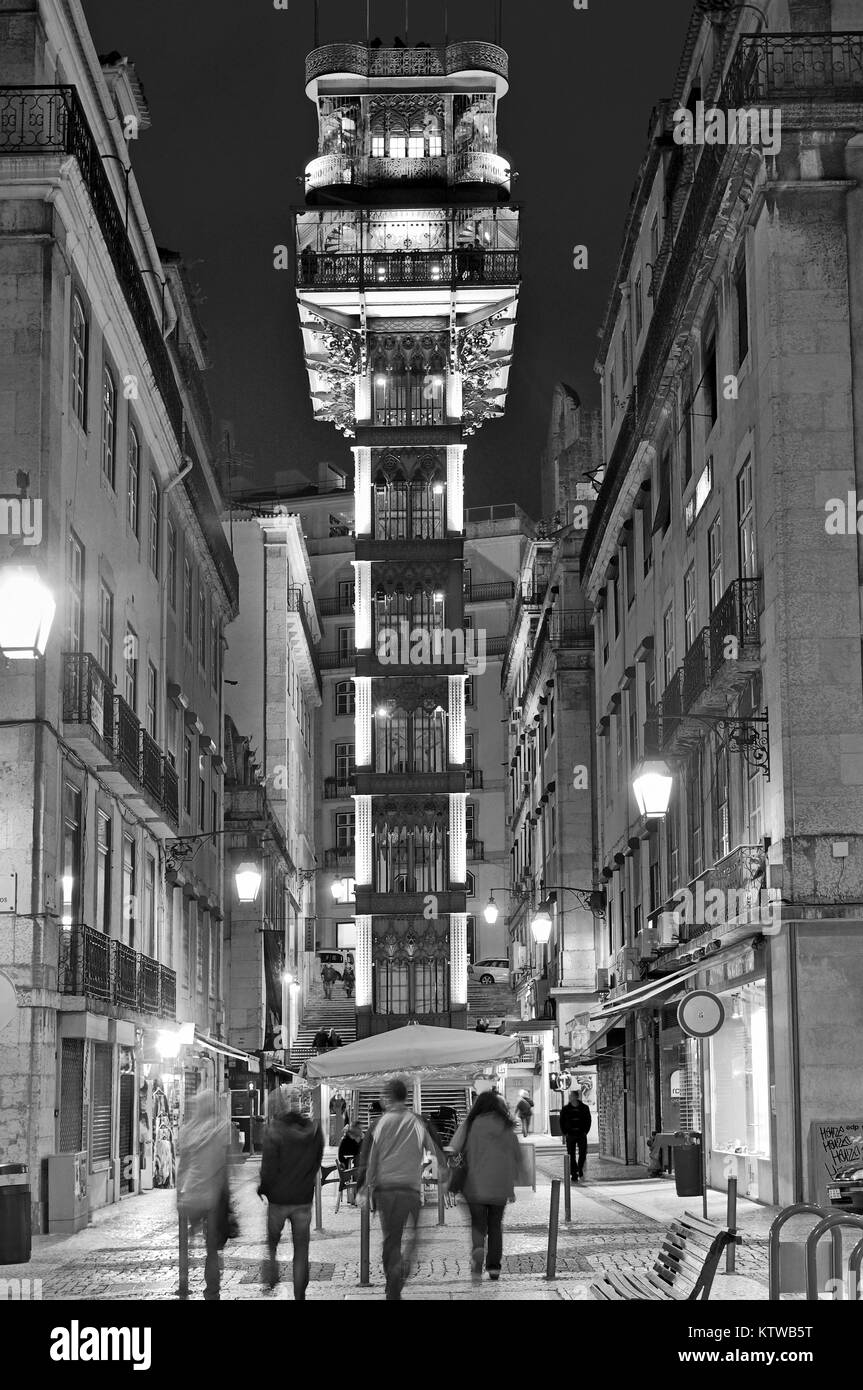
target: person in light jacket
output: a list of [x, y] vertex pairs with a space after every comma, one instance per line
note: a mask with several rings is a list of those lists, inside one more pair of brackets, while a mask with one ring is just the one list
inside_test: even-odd
[[177, 1205], [179, 1213], [189, 1222], [190, 1236], [200, 1227], [206, 1243], [204, 1300], [220, 1300], [220, 1268], [219, 1253], [228, 1239], [230, 1219], [230, 1203], [227, 1159], [229, 1144], [229, 1123], [226, 1116], [220, 1112], [216, 1096], [212, 1090], [206, 1090], [189, 1099], [180, 1133], [177, 1185]]
[[450, 1147], [453, 1154], [464, 1153], [467, 1175], [463, 1191], [471, 1216], [471, 1271], [474, 1278], [481, 1278], [484, 1259], [490, 1280], [498, 1280], [501, 1272], [503, 1242], [502, 1225], [506, 1204], [515, 1200], [514, 1186], [521, 1169], [521, 1155], [513, 1121], [506, 1103], [497, 1092], [485, 1091], [477, 1097], [467, 1117], [456, 1133]]

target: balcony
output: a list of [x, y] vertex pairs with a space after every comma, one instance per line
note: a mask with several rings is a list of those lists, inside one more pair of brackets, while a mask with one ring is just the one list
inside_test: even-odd
[[473, 791], [480, 791], [484, 789], [483, 771], [473, 768], [466, 771], [466, 789], [468, 792]]
[[355, 862], [355, 848], [353, 842], [349, 845], [325, 850], [324, 855], [324, 869], [353, 869]]
[[356, 791], [356, 779], [353, 777], [348, 779], [324, 778], [324, 800], [346, 800], [352, 798]]
[[488, 72], [506, 81], [508, 77], [508, 55], [501, 47], [485, 41], [463, 41], [443, 47], [372, 48], [358, 43], [331, 44], [318, 47], [307, 55], [305, 80], [307, 87], [322, 77], [347, 74], [362, 78], [391, 78], [444, 77], [465, 72]]
[[468, 862], [484, 862], [484, 842], [476, 839], [471, 838], [467, 840], [466, 844], [467, 856]]
[[59, 988], [63, 994], [98, 1000], [141, 1014], [172, 1019], [176, 1017], [176, 973], [149, 957], [87, 925], [79, 924], [61, 929]]
[[314, 681], [320, 695], [322, 691], [322, 683], [321, 670], [316, 643], [312, 634], [303, 589], [292, 587], [288, 589], [286, 606], [288, 634], [299, 625], [299, 632], [295, 634], [301, 639], [294, 648], [296, 658], [301, 668], [306, 667], [306, 672]]
[[549, 614], [545, 632], [552, 647], [556, 649], [585, 648], [592, 650], [594, 645], [594, 636], [590, 610], [585, 609], [553, 611]]
[[355, 646], [339, 651], [328, 651], [319, 653], [319, 665], [321, 670], [344, 670], [351, 669], [356, 665], [357, 652]]
[[762, 921], [761, 914], [764, 903], [762, 895], [766, 887], [766, 856], [762, 845], [740, 845], [699, 875], [659, 908], [648, 915], [648, 926], [658, 930], [660, 942], [671, 943], [671, 932], [664, 930], [663, 922], [670, 919], [681, 945], [727, 925]]
[[500, 251], [472, 248], [453, 251], [401, 251], [359, 254], [331, 253], [302, 254], [297, 258], [296, 275], [297, 288], [327, 290], [349, 287], [361, 291], [400, 288], [439, 288], [456, 289], [466, 284], [517, 285], [520, 281], [520, 257], [518, 251]]
[[326, 598], [319, 601], [319, 609], [322, 616], [326, 617], [342, 615], [354, 616], [354, 598], [352, 594], [350, 597], [342, 596]]
[[166, 835], [175, 834], [179, 824], [178, 783], [177, 774], [157, 744], [143, 728], [125, 700], [114, 692], [112, 684], [93, 657], [86, 653], [63, 653], [63, 720], [67, 740], [90, 768], [97, 769], [106, 784], [119, 793], [140, 801], [142, 810], [155, 832]]
[[472, 604], [493, 601], [511, 601], [515, 595], [515, 585], [513, 581], [500, 581], [478, 584], [474, 584], [467, 580], [464, 587], [464, 600], [466, 604]]

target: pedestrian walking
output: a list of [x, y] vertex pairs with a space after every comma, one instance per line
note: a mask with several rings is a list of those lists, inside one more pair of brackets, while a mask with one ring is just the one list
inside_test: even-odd
[[560, 1114], [561, 1133], [564, 1137], [569, 1158], [571, 1179], [574, 1183], [584, 1176], [584, 1168], [587, 1152], [587, 1138], [592, 1122], [591, 1110], [584, 1102], [580, 1091], [572, 1090], [567, 1104], [562, 1107]]
[[313, 1047], [316, 1053], [321, 1053], [326, 1052], [329, 1048], [329, 1038], [328, 1031], [322, 1027], [314, 1034]]
[[348, 964], [345, 969], [343, 977], [343, 981], [346, 997], [351, 997], [353, 993], [355, 982], [355, 971], [352, 965]]
[[343, 1041], [340, 1036], [332, 1026], [328, 1033], [328, 1048], [332, 1049], [343, 1046]]
[[[375, 1130], [370, 1148], [366, 1182], [369, 1202], [380, 1214], [383, 1237], [383, 1260], [386, 1278], [386, 1300], [400, 1301], [404, 1283], [410, 1270], [416, 1243], [416, 1230], [422, 1195], [422, 1174], [425, 1148], [435, 1153], [442, 1167], [446, 1159], [422, 1118], [407, 1107], [407, 1087], [403, 1080], [397, 1078], [388, 1082], [382, 1096], [385, 1112]], [[405, 1250], [402, 1245], [406, 1227], [408, 1232]]]
[[527, 1137], [529, 1133], [534, 1106], [530, 1093], [526, 1090], [521, 1090], [519, 1100], [516, 1106], [516, 1114], [521, 1124], [523, 1137]]
[[347, 1205], [352, 1206], [356, 1205], [357, 1167], [364, 1139], [362, 1128], [357, 1119], [352, 1118], [345, 1129], [338, 1147], [337, 1155], [339, 1171], [339, 1184], [335, 1209], [338, 1213], [343, 1190], [347, 1192]]
[[309, 1251], [311, 1220], [316, 1178], [323, 1154], [324, 1140], [320, 1125], [302, 1114], [300, 1092], [297, 1087], [282, 1086], [279, 1093], [279, 1099], [264, 1135], [258, 1196], [267, 1198], [267, 1240], [269, 1256], [263, 1270], [263, 1281], [270, 1290], [277, 1285], [280, 1277], [277, 1259], [277, 1250], [285, 1223], [290, 1221], [293, 1247], [293, 1288], [295, 1301], [304, 1301], [309, 1278]]
[[451, 1154], [463, 1154], [466, 1174], [462, 1190], [469, 1207], [471, 1219], [471, 1273], [474, 1278], [481, 1278], [484, 1261], [490, 1280], [497, 1281], [501, 1273], [503, 1244], [502, 1225], [507, 1203], [515, 1200], [514, 1187], [521, 1168], [521, 1153], [513, 1121], [506, 1103], [495, 1091], [486, 1091], [478, 1095], [467, 1117], [456, 1132], [450, 1147]]
[[339, 978], [337, 973], [329, 963], [325, 963], [321, 971], [321, 977], [324, 995], [325, 999], [329, 1000], [332, 999], [332, 988], [335, 981]]
[[230, 1198], [227, 1162], [230, 1133], [227, 1117], [219, 1114], [215, 1092], [208, 1090], [188, 1100], [180, 1137], [177, 1180], [177, 1205], [180, 1218], [188, 1221], [190, 1237], [201, 1229], [206, 1246], [204, 1299], [208, 1301], [220, 1299], [220, 1253], [231, 1232]]

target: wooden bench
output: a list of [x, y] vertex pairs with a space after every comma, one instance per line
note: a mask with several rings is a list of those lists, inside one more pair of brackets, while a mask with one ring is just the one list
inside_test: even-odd
[[630, 1270], [610, 1272], [589, 1288], [594, 1299], [612, 1301], [707, 1301], [722, 1253], [728, 1244], [741, 1242], [739, 1236], [687, 1212], [683, 1217], [673, 1220], [665, 1234], [659, 1255], [651, 1270]]

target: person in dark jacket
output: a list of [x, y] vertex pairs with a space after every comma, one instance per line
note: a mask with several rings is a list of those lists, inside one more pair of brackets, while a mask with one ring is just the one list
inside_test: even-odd
[[279, 1100], [264, 1134], [259, 1195], [268, 1199], [267, 1234], [269, 1258], [264, 1270], [264, 1282], [272, 1290], [279, 1281], [279, 1271], [276, 1255], [285, 1221], [290, 1221], [293, 1241], [293, 1280], [294, 1298], [304, 1302], [309, 1278], [309, 1248], [312, 1206], [316, 1177], [320, 1167], [324, 1146], [323, 1134], [318, 1124], [300, 1113], [300, 1093], [298, 1087], [280, 1087]]
[[347, 1191], [347, 1205], [356, 1205], [356, 1193], [357, 1165], [363, 1142], [363, 1131], [357, 1120], [353, 1119], [349, 1123], [341, 1138], [337, 1153], [339, 1172], [339, 1186], [335, 1210], [339, 1210], [342, 1192]]
[[592, 1116], [589, 1108], [583, 1101], [581, 1093], [573, 1090], [570, 1094], [570, 1100], [561, 1110], [560, 1115], [561, 1133], [565, 1140], [569, 1158], [571, 1179], [574, 1183], [584, 1176], [584, 1168], [587, 1152], [587, 1138], [592, 1122]]
[[492, 1090], [478, 1095], [466, 1119], [457, 1130], [451, 1145], [452, 1154], [464, 1153], [466, 1164], [466, 1177], [463, 1190], [471, 1215], [471, 1273], [475, 1280], [482, 1277], [483, 1260], [490, 1279], [497, 1282], [501, 1273], [503, 1243], [502, 1226], [506, 1205], [515, 1199], [514, 1189], [521, 1170], [521, 1156], [512, 1118], [505, 1100]]

